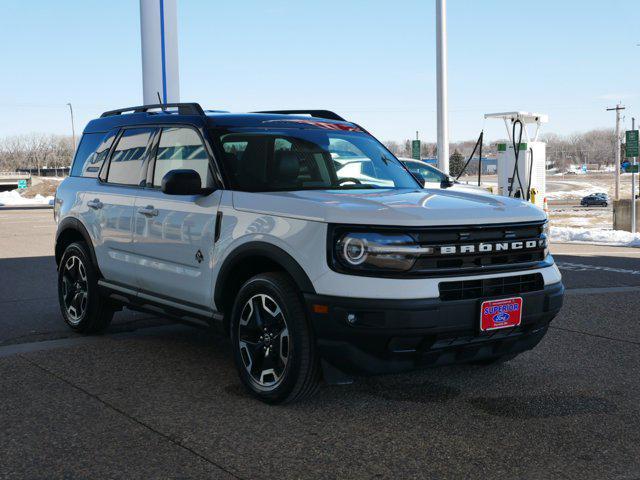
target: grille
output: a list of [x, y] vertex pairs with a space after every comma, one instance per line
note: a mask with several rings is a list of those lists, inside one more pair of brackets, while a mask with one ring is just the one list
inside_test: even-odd
[[[547, 241], [544, 231], [544, 221], [526, 223], [483, 225], [405, 228], [399, 227], [380, 227], [331, 225], [328, 238], [329, 263], [335, 271], [366, 276], [397, 278], [421, 278], [468, 275], [531, 269], [546, 266]], [[344, 269], [336, 257], [334, 245], [344, 232], [369, 232], [406, 234], [411, 237], [415, 244], [425, 248], [428, 252], [422, 253], [409, 270], [401, 272], [390, 271], [372, 266], [370, 268], [357, 270]]]
[[[456, 274], [486, 270], [507, 270], [522, 267], [526, 265], [532, 266], [545, 260], [546, 240], [543, 235], [543, 222], [536, 223], [489, 226], [463, 227], [451, 227], [419, 230], [410, 233], [422, 247], [434, 247], [435, 253], [421, 256], [416, 262], [412, 269], [411, 274], [427, 275], [433, 273], [441, 274], [452, 273]], [[481, 244], [510, 243], [513, 242], [535, 242], [536, 248], [512, 249], [505, 250], [461, 253], [461, 247], [467, 245], [479, 246]], [[454, 247], [455, 253], [443, 253], [443, 247]]]
[[441, 282], [439, 285], [440, 299], [444, 301], [449, 301], [474, 299], [507, 295], [513, 295], [542, 290], [544, 286], [543, 276], [539, 273], [531, 274], [476, 280]]

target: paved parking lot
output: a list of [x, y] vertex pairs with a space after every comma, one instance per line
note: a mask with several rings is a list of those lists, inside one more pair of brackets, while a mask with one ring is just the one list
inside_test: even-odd
[[313, 400], [291, 406], [269, 407], [247, 397], [240, 386], [225, 339], [147, 315], [120, 312], [106, 336], [82, 337], [70, 333], [63, 325], [57, 306], [53, 244], [54, 225], [51, 210], [0, 210], [0, 478], [383, 478], [640, 478], [640, 250], [597, 246], [554, 245], [553, 250], [568, 289], [564, 309], [539, 347], [500, 367], [461, 366], [431, 369], [409, 374], [364, 379], [346, 387], [323, 387]]

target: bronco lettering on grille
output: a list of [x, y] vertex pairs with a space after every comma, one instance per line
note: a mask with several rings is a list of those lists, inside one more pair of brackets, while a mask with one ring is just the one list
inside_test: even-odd
[[523, 250], [546, 247], [546, 239], [539, 239], [537, 240], [518, 241], [510, 242], [488, 243], [461, 245], [447, 245], [439, 247], [440, 254], [447, 255], [459, 253], [461, 254], [481, 252], [482, 253], [515, 250]]

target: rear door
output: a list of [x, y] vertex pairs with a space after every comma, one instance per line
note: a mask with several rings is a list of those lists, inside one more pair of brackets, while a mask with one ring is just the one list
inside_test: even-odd
[[104, 166], [101, 175], [102, 181], [95, 194], [87, 197], [87, 205], [95, 216], [94, 226], [96, 242], [95, 251], [102, 274], [106, 280], [136, 288], [135, 268], [133, 262], [133, 224], [135, 199], [141, 184], [146, 176], [146, 165], [150, 146], [157, 130], [156, 128], [124, 128], [115, 142], [109, 163]]
[[169, 126], [161, 128], [147, 179], [147, 187], [139, 192], [135, 204], [134, 246], [136, 258], [138, 282], [142, 291], [193, 306], [210, 308], [212, 301], [212, 278], [215, 223], [221, 194], [221, 190], [205, 195], [166, 195], [160, 191], [162, 179], [169, 171], [177, 169], [190, 169], [199, 172], [203, 188], [213, 188], [214, 184], [209, 155], [198, 130], [189, 126]]

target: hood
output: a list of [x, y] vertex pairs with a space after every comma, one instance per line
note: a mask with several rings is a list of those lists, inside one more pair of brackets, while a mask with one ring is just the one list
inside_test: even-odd
[[288, 192], [271, 192], [263, 193], [233, 192], [233, 205], [237, 210], [331, 223], [400, 226], [432, 226], [513, 223], [544, 220], [547, 216], [541, 209], [527, 202], [506, 197], [439, 189], [401, 190], [380, 189], [374, 190], [345, 191], [341, 190], [315, 190]]

